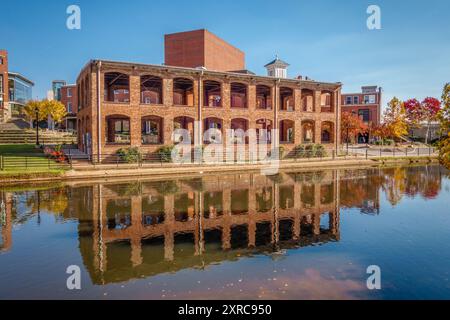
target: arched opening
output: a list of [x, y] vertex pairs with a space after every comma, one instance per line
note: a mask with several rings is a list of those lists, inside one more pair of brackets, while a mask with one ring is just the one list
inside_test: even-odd
[[204, 102], [204, 106], [207, 107], [221, 107], [222, 105], [221, 88], [221, 83], [216, 81], [209, 80], [205, 80], [204, 82], [203, 80]]
[[294, 98], [293, 89], [285, 87], [281, 87], [280, 90], [280, 110], [284, 111], [288, 111], [290, 112], [294, 111], [295, 107], [294, 106]]
[[192, 80], [184, 78], [175, 78], [173, 81], [173, 104], [180, 106], [194, 106], [193, 82]]
[[314, 123], [311, 121], [306, 121], [302, 123], [302, 137], [303, 143], [307, 144], [308, 143], [314, 143], [315, 141], [314, 133], [315, 127]]
[[104, 81], [105, 101], [109, 102], [122, 103], [130, 103], [129, 80], [129, 76], [125, 74], [116, 72], [110, 72], [104, 74]]
[[239, 83], [231, 83], [230, 87], [231, 93], [231, 107], [234, 108], [247, 108], [247, 87], [245, 84]]
[[294, 121], [288, 120], [281, 120], [280, 123], [279, 133], [280, 135], [280, 143], [289, 144], [294, 143], [294, 125], [295, 127]]
[[141, 119], [141, 134], [142, 144], [147, 145], [162, 144], [163, 140], [163, 118], [156, 116], [146, 116]]
[[256, 131], [257, 139], [258, 143], [267, 144], [271, 144], [272, 142], [272, 132], [273, 124], [272, 120], [268, 119], [258, 119], [256, 122]]
[[112, 115], [106, 117], [106, 143], [111, 144], [130, 144], [131, 141], [130, 136], [130, 118], [126, 116], [122, 115]]
[[232, 140], [232, 142], [237, 143], [248, 143], [248, 138], [247, 140], [246, 135], [248, 128], [248, 120], [240, 118], [236, 118], [231, 120]]
[[[195, 120], [193, 118], [184, 116], [182, 116], [174, 118], [174, 130], [180, 129], [185, 130], [189, 132], [191, 144], [194, 144], [194, 124]], [[184, 135], [180, 133], [175, 132], [173, 139], [174, 139], [174, 143], [179, 143], [183, 142], [183, 139]]]
[[272, 103], [271, 88], [267, 86], [263, 85], [257, 85], [256, 88], [256, 104], [258, 109], [272, 109]]
[[142, 104], [162, 104], [163, 99], [162, 98], [163, 86], [163, 82], [161, 78], [149, 75], [145, 75], [140, 77], [140, 82], [141, 86], [140, 97]]
[[334, 96], [332, 92], [328, 91], [322, 91], [321, 96], [321, 112], [333, 112], [333, 100]]
[[205, 143], [220, 143], [224, 140], [222, 140], [223, 130], [223, 120], [218, 118], [210, 117], [211, 118], [206, 118], [204, 121], [204, 136], [203, 138]]
[[302, 92], [302, 110], [305, 112], [314, 112], [314, 94], [312, 90], [307, 89], [303, 89]]
[[321, 142], [324, 144], [333, 143], [334, 141], [334, 132], [333, 127], [334, 129], [334, 124], [331, 122], [324, 122], [322, 123], [321, 134]]

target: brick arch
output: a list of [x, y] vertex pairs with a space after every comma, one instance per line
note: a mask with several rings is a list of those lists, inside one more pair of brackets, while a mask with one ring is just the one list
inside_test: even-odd
[[148, 145], [149, 144], [162, 144], [164, 140], [164, 118], [156, 115], [147, 115], [141, 117], [141, 136], [142, 144]]
[[230, 104], [231, 108], [248, 108], [248, 84], [246, 83], [241, 82], [237, 81], [234, 81], [230, 83]]
[[316, 125], [314, 121], [312, 120], [303, 120], [301, 124], [301, 129], [302, 139], [303, 143], [313, 143], [316, 141], [315, 136], [315, 127]]
[[195, 81], [192, 77], [188, 77], [182, 76], [184, 77], [176, 77], [171, 80], [173, 81], [172, 86], [173, 104], [183, 106], [194, 106], [194, 85]]
[[144, 104], [163, 104], [163, 95], [164, 89], [163, 78], [157, 75], [147, 74], [141, 74], [140, 77], [140, 102]]
[[321, 124], [321, 141], [323, 144], [327, 144], [334, 143], [335, 139], [335, 137], [334, 122], [330, 121], [323, 121]]
[[105, 117], [105, 132], [106, 142], [110, 144], [130, 144], [131, 140], [130, 133], [131, 135], [130, 121], [131, 121], [129, 116], [120, 114], [113, 114]]
[[130, 103], [130, 74], [122, 72], [118, 72], [111, 70], [107, 72], [103, 73], [103, 86], [105, 94], [104, 95], [104, 99], [106, 102], [125, 103]]

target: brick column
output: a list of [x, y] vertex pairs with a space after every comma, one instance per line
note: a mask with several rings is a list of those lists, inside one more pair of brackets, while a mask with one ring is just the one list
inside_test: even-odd
[[172, 144], [173, 143], [172, 139], [172, 135], [174, 128], [174, 121], [173, 117], [164, 117], [163, 120], [163, 144], [168, 145]]
[[315, 138], [314, 140], [316, 144], [320, 144], [322, 143], [321, 138], [321, 134], [322, 124], [320, 118], [318, 118], [320, 119], [315, 121], [314, 131]]
[[130, 111], [130, 125], [131, 145], [132, 147], [141, 146], [142, 142], [141, 135], [141, 130], [140, 105], [140, 77], [136, 75], [131, 75], [130, 78], [130, 107], [129, 105]]
[[167, 79], [163, 79], [163, 105], [167, 107], [173, 105], [173, 79], [169, 79], [171, 78]]
[[314, 90], [314, 111], [316, 114], [320, 114], [321, 112], [321, 92], [320, 90], [316, 90], [315, 92]]

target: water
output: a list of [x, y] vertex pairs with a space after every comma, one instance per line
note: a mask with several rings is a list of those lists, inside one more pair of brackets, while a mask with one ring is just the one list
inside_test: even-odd
[[[155, 181], [146, 179], [123, 182], [104, 181], [96, 183], [73, 182], [69, 184], [22, 187], [0, 187], [0, 196], [5, 205], [1, 217], [0, 298], [129, 299], [433, 299], [450, 299], [450, 184], [448, 171], [438, 165], [428, 166], [299, 172], [292, 171], [269, 177], [253, 173], [206, 175], [189, 178]], [[66, 286], [66, 268], [74, 264], [81, 268], [81, 290], [69, 291]], [[370, 264], [381, 267], [381, 290], [367, 290], [367, 268]]]

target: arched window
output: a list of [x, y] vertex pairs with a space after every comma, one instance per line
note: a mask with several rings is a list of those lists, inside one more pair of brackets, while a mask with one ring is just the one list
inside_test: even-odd
[[282, 87], [280, 89], [280, 110], [285, 111], [294, 111], [294, 96], [292, 88]]
[[180, 106], [194, 106], [193, 82], [192, 80], [184, 78], [175, 78], [173, 81], [173, 104]]
[[130, 136], [130, 118], [126, 116], [120, 115], [113, 115], [106, 117], [106, 142], [109, 144], [130, 144], [131, 141]]
[[146, 76], [141, 76], [140, 80], [141, 84], [140, 98], [142, 104], [162, 104], [163, 102], [162, 96], [163, 88], [163, 82], [161, 78], [149, 75], [144, 75]]
[[163, 144], [163, 118], [156, 116], [146, 116], [141, 119], [141, 127], [142, 131], [141, 135], [142, 139], [142, 144]]
[[294, 137], [295, 133], [294, 126], [294, 122], [290, 120], [281, 120], [280, 123], [280, 143], [285, 143], [287, 144], [294, 143]]
[[302, 91], [302, 110], [305, 112], [314, 112], [314, 94], [312, 90], [304, 89]]
[[231, 83], [230, 89], [231, 91], [231, 107], [234, 108], [247, 108], [247, 87], [245, 84], [239, 83]]
[[105, 101], [109, 102], [122, 103], [130, 103], [130, 97], [129, 76], [125, 74], [116, 72], [110, 72], [104, 74], [104, 83], [105, 97]]
[[256, 88], [256, 105], [258, 109], [272, 109], [272, 103], [271, 88], [267, 86], [263, 85], [257, 85]]
[[206, 80], [203, 82], [204, 100], [204, 106], [209, 107], [221, 107], [222, 105], [221, 87], [221, 83], [216, 81]]
[[314, 124], [312, 121], [306, 121], [302, 123], [302, 137], [303, 143], [313, 143], [315, 142], [314, 129], [315, 129]]

